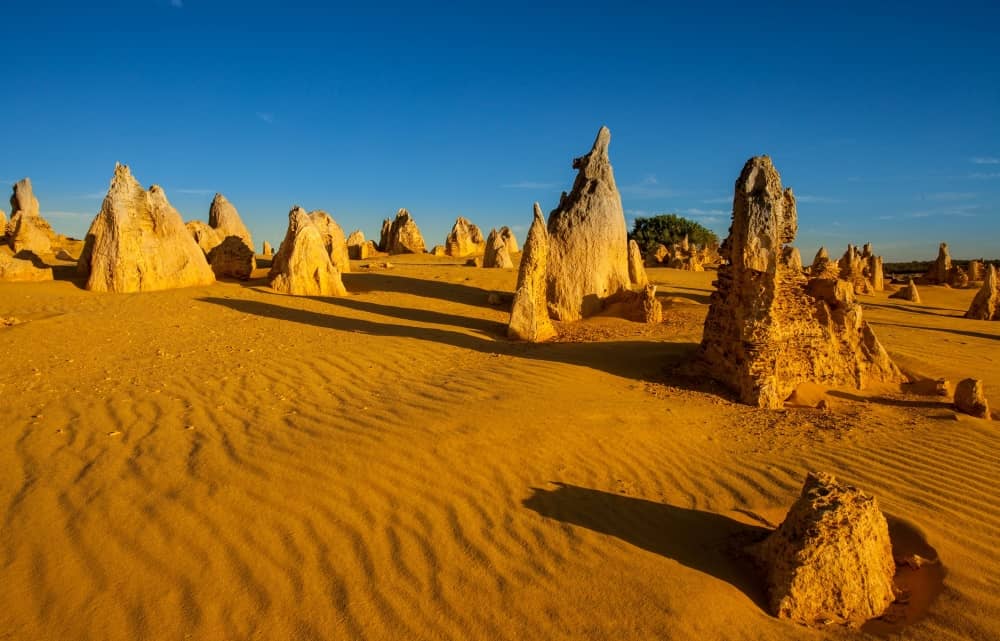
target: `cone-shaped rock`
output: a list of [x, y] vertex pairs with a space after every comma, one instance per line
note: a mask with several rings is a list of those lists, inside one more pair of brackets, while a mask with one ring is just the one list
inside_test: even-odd
[[964, 318], [980, 320], [1000, 320], [1000, 286], [995, 268], [991, 263], [986, 269], [986, 276], [980, 289], [975, 296]]
[[947, 243], [942, 242], [939, 246], [939, 252], [935, 261], [925, 275], [924, 280], [930, 284], [944, 284], [948, 282], [949, 273], [952, 267], [952, 262]]
[[980, 259], [981, 260], [971, 260], [968, 265], [968, 276], [970, 281], [977, 282], [984, 280], [985, 274], [984, 261]]
[[498, 268], [511, 269], [514, 265], [508, 248], [509, 244], [506, 236], [510, 231], [506, 226], [499, 231], [492, 229], [486, 240], [482, 266], [485, 268]]
[[719, 252], [729, 263], [719, 268], [717, 289], [712, 295], [701, 347], [701, 359], [709, 374], [735, 391], [743, 402], [761, 407], [779, 408], [800, 383], [808, 382], [826, 385], [851, 385], [861, 389], [872, 381], [901, 381], [903, 377], [863, 319], [861, 307], [854, 301], [851, 286], [841, 287], [836, 279], [805, 279], [798, 251], [789, 245], [797, 233], [795, 200], [791, 190], [785, 190], [769, 157], [763, 156], [749, 159], [736, 182], [731, 230]]
[[900, 299], [915, 303], [921, 303], [921, 298], [912, 277], [910, 277], [906, 285], [895, 292], [889, 295], [889, 299]]
[[895, 568], [887, 522], [874, 497], [854, 487], [840, 484], [831, 474], [809, 473], [799, 497], [790, 509], [784, 521], [754, 552], [767, 573], [768, 601], [772, 614], [807, 625], [822, 626], [832, 622], [858, 628], [867, 621], [882, 615], [895, 598], [893, 579]]
[[155, 184], [146, 192], [131, 174], [126, 165], [116, 164], [114, 175], [100, 211], [89, 228], [78, 266], [80, 272], [88, 276], [86, 288], [92, 291], [125, 292], [149, 291], [211, 284], [215, 278], [204, 254], [185, 227], [180, 215], [169, 203], [163, 190]]
[[513, 339], [534, 342], [541, 342], [556, 336], [556, 331], [549, 318], [547, 304], [546, 266], [548, 251], [548, 234], [540, 206], [535, 202], [534, 209], [534, 218], [524, 245], [512, 307], [508, 331], [508, 336]]
[[419, 229], [409, 212], [405, 209], [400, 209], [393, 220], [386, 219], [383, 223], [380, 245], [380, 250], [392, 255], [410, 253], [420, 254], [425, 252], [426, 247]]
[[638, 243], [634, 240], [629, 240], [628, 247], [628, 260], [629, 278], [632, 284], [644, 287], [648, 282], [648, 277], [645, 271], [642, 255]]
[[40, 214], [39, 202], [33, 193], [32, 185], [29, 178], [25, 178], [13, 185], [13, 192], [10, 199], [11, 211], [11, 217], [6, 226], [10, 246], [16, 254], [26, 250], [35, 254], [50, 254], [55, 252], [54, 246], [58, 241], [57, 236], [51, 226]]
[[267, 258], [273, 257], [273, 249], [271, 245], [268, 241], [263, 241], [262, 246], [262, 255]]
[[547, 270], [549, 313], [558, 320], [574, 320], [600, 312], [604, 300], [629, 286], [626, 225], [620, 196], [618, 192], [608, 154], [610, 131], [602, 126], [589, 153], [573, 161], [573, 168], [579, 170], [571, 192], [561, 196], [559, 206], [550, 213], [548, 221], [549, 251]]
[[453, 257], [462, 257], [480, 254], [485, 251], [485, 241], [480, 228], [463, 217], [458, 217], [446, 239], [444, 247], [445, 255]]
[[349, 251], [346, 238], [342, 228], [326, 211], [317, 210], [309, 213], [310, 218], [320, 231], [325, 245], [330, 255], [332, 264], [342, 273], [350, 273]]
[[204, 226], [200, 221], [192, 221], [187, 224], [189, 230], [204, 252], [213, 271], [217, 277], [231, 277], [243, 280], [249, 279], [256, 266], [252, 237], [242, 221], [235, 207], [221, 194], [217, 192], [209, 209], [208, 225]]
[[273, 259], [271, 269], [268, 276], [270, 286], [277, 291], [288, 294], [308, 296], [340, 296], [346, 294], [340, 273], [333, 264], [321, 230], [313, 221], [312, 217], [300, 207], [293, 207], [289, 214], [289, 223], [285, 237]]

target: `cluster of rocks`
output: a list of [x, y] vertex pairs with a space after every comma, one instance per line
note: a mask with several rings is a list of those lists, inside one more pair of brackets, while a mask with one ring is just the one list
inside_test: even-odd
[[482, 254], [486, 248], [486, 242], [479, 227], [463, 217], [458, 217], [446, 238], [443, 250], [443, 255], [457, 258]]
[[889, 295], [889, 299], [900, 299], [915, 303], [921, 303], [921, 299], [915, 283], [912, 277], [910, 277], [906, 285]]
[[748, 160], [736, 183], [731, 231], [720, 249], [723, 260], [705, 324], [700, 356], [710, 375], [735, 391], [743, 402], [761, 407], [780, 408], [799, 384], [806, 382], [862, 388], [873, 381], [902, 381], [902, 375], [863, 318], [852, 284], [838, 278], [806, 276], [799, 253], [791, 244], [798, 232], [795, 199], [791, 189], [782, 189], [780, 177], [767, 155]]
[[482, 263], [483, 268], [500, 268], [509, 269], [513, 268], [513, 257], [519, 250], [515, 236], [509, 227], [504, 226], [500, 230], [492, 229], [486, 240]]
[[716, 263], [718, 255], [716, 248], [705, 246], [700, 248], [690, 242], [687, 235], [681, 241], [670, 245], [659, 243], [647, 254], [645, 262], [648, 267], [662, 266], [680, 270], [700, 272], [704, 271], [705, 265]]
[[394, 219], [384, 219], [382, 226], [378, 247], [379, 251], [392, 255], [412, 253], [421, 254], [426, 251], [425, 242], [418, 227], [409, 212], [405, 209], [399, 209]]
[[52, 280], [52, 269], [45, 261], [52, 259], [76, 261], [72, 254], [79, 255], [82, 245], [81, 241], [57, 234], [41, 214], [39, 202], [35, 195], [29, 178], [24, 178], [13, 185], [10, 201], [11, 215], [9, 219], [0, 210], [0, 281], [37, 281]]
[[217, 193], [210, 206], [208, 223], [197, 221], [191, 221], [186, 224], [187, 229], [204, 253], [216, 277], [229, 277], [245, 280], [250, 278], [256, 265], [251, 234], [242, 221], [235, 207], [221, 194]]
[[347, 293], [341, 278], [342, 271], [340, 267], [346, 263], [346, 241], [340, 228], [324, 211], [308, 213], [301, 207], [296, 206], [290, 209], [288, 226], [285, 237], [273, 259], [268, 278], [269, 285], [276, 291], [288, 294], [311, 296], [340, 296]]
[[946, 285], [953, 288], [968, 288], [971, 283], [981, 281], [984, 277], [984, 264], [983, 260], [975, 261], [970, 261], [968, 271], [953, 263], [947, 243], [942, 242], [939, 246], [938, 256], [927, 271], [919, 280], [921, 284], [934, 285]]

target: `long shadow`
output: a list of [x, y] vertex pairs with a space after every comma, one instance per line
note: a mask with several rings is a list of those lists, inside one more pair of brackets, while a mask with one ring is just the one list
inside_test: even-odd
[[962, 330], [903, 324], [878, 321], [872, 321], [873, 325], [878, 326], [888, 326], [905, 328], [910, 329], [935, 331], [936, 332], [948, 333], [976, 338], [995, 340], [1000, 340], [1000, 335], [987, 334], [987, 333]]
[[[561, 343], [527, 344], [510, 341], [492, 336], [480, 336], [438, 328], [378, 322], [281, 306], [267, 302], [242, 299], [203, 297], [199, 301], [229, 308], [239, 312], [340, 331], [362, 333], [376, 336], [399, 337], [439, 343], [489, 354], [501, 354], [522, 358], [578, 365], [637, 380], [647, 380], [660, 374], [664, 369], [689, 357], [698, 346], [694, 343], [683, 343], [635, 341], [610, 341], [595, 343]], [[405, 319], [413, 310], [375, 304], [379, 313]], [[469, 319], [463, 317], [443, 314], [445, 324], [456, 324], [458, 318], [465, 322], [461, 326], [470, 327]], [[442, 323], [436, 312], [429, 312], [422, 322]], [[500, 324], [492, 323], [485, 331], [490, 334], [490, 327], [502, 331]], [[336, 304], [340, 299], [325, 299]]]
[[386, 291], [440, 299], [475, 306], [488, 307], [487, 298], [490, 290], [468, 285], [396, 275], [382, 272], [374, 273], [351, 272], [341, 275], [345, 285], [351, 293], [362, 293], [372, 291]]
[[557, 483], [555, 490], [532, 488], [533, 494], [522, 502], [524, 506], [545, 517], [582, 527], [611, 536], [648, 551], [674, 560], [683, 565], [729, 583], [740, 590], [764, 611], [766, 602], [763, 582], [742, 550], [746, 546], [763, 538], [770, 532], [767, 528], [749, 525], [718, 514], [675, 506], [561, 483]]
[[935, 409], [948, 408], [952, 405], [947, 401], [916, 400], [902, 399], [895, 399], [882, 396], [872, 397], [867, 397], [837, 390], [828, 390], [827, 394], [835, 397], [860, 403], [869, 402], [877, 403], [883, 405], [897, 407], [922, 408]]
[[[706, 293], [705, 290], [697, 289], [666, 284], [654, 283], [658, 285], [657, 294], [657, 298], [684, 298], [702, 304], [710, 304], [711, 292]], [[671, 290], [667, 292], [667, 287]]]
[[[336, 306], [415, 322], [449, 325], [463, 327], [501, 336], [505, 334], [506, 326], [498, 322], [429, 310], [391, 306], [344, 297], [335, 298], [311, 297], [315, 300], [332, 304]], [[282, 294], [270, 292], [278, 297]]]
[[[940, 318], [952, 318], [961, 317], [963, 311], [948, 308], [908, 305], [906, 304], [892, 305], [881, 303], [871, 303], [861, 300], [862, 306], [866, 308], [874, 308], [898, 311], [904, 311], [924, 315], [928, 315]], [[938, 313], [929, 310], [938, 310], [952, 313]]]

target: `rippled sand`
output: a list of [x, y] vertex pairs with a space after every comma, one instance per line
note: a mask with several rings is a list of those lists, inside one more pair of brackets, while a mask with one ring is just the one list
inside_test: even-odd
[[[604, 317], [566, 328], [568, 341], [533, 347], [502, 339], [507, 312], [487, 304], [488, 292], [513, 290], [514, 272], [467, 268], [423, 257], [397, 260], [393, 270], [346, 275], [350, 297], [312, 300], [273, 294], [260, 281], [137, 295], [93, 295], [68, 282], [0, 285], [0, 315], [24, 322], [0, 329], [2, 424], [0, 431], [0, 638], [7, 639], [854, 639], [866, 634], [842, 630], [812, 631], [767, 616], [755, 574], [739, 560], [735, 544], [782, 516], [809, 469], [827, 470], [876, 494], [886, 512], [938, 551], [946, 571], [943, 590], [925, 617], [904, 629], [905, 639], [995, 639], [1000, 637], [1000, 427], [956, 414], [937, 397], [830, 391], [828, 413], [806, 408], [767, 413], [736, 405], [714, 386], [678, 377], [672, 368], [690, 356], [700, 338], [712, 275], [650, 269], [666, 307], [666, 322], [656, 329]], [[930, 376], [981, 376], [994, 403], [1000, 403], [1000, 324], [959, 319], [974, 292], [924, 287], [922, 305], [865, 296], [866, 312], [886, 346], [908, 369]]]

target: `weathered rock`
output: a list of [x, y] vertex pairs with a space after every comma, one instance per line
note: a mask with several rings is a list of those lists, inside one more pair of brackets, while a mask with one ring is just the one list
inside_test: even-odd
[[341, 273], [350, 273], [350, 260], [346, 238], [342, 229], [326, 211], [316, 210], [309, 213], [310, 218], [321, 234], [325, 246], [330, 255], [331, 261], [336, 269]]
[[31, 252], [24, 250], [15, 256], [8, 247], [0, 247], [0, 281], [13, 282], [33, 282], [53, 280], [53, 270], [43, 263]]
[[952, 267], [952, 261], [949, 252], [947, 243], [942, 242], [939, 246], [939, 253], [937, 258], [924, 277], [924, 281], [929, 284], [946, 284], [948, 281], [948, 275]]
[[6, 244], [8, 219], [4, 211], [0, 209], [0, 243]]
[[207, 255], [211, 250], [221, 242], [220, 235], [205, 222], [198, 220], [195, 220], [185, 223], [186, 229], [198, 245], [201, 250]]
[[216, 193], [209, 209], [208, 223], [210, 227], [214, 229], [224, 238], [232, 236], [240, 238], [252, 251], [253, 245], [251, 234], [243, 222], [236, 208], [220, 193]]
[[350, 259], [359, 260], [367, 258], [363, 248], [367, 245], [364, 234], [361, 230], [355, 230], [347, 237], [347, 241], [348, 254]]
[[839, 277], [852, 285], [856, 294], [869, 294], [873, 293], [873, 286], [865, 274], [867, 266], [868, 260], [861, 255], [855, 246], [849, 244], [847, 249], [842, 257], [838, 262], [840, 272]]
[[180, 215], [169, 203], [163, 190], [155, 184], [146, 192], [131, 174], [126, 165], [116, 164], [114, 175], [100, 211], [90, 226], [78, 264], [79, 271], [88, 276], [86, 287], [90, 291], [125, 292], [140, 292], [212, 284], [215, 278], [204, 254], [185, 227]]
[[[288, 294], [308, 296], [341, 296], [346, 294], [340, 272], [334, 265], [324, 237], [324, 230], [317, 226], [313, 217], [300, 207], [296, 206], [289, 213], [289, 222], [285, 238], [273, 259], [268, 278], [270, 286], [277, 291]], [[324, 224], [322, 217], [315, 217]]]
[[646, 284], [641, 291], [622, 290], [617, 292], [607, 299], [605, 314], [612, 310], [622, 317], [635, 322], [651, 324], [657, 324], [662, 322], [662, 306], [656, 297], [656, 285]]
[[483, 267], [483, 257], [472, 257], [468, 258], [464, 264], [464, 266], [471, 267]]
[[948, 274], [948, 285], [953, 288], [962, 289], [969, 287], [970, 279], [966, 271], [959, 266], [953, 265]]
[[968, 276], [970, 281], [975, 282], [979, 282], [983, 280], [985, 276], [985, 271], [984, 262], [981, 258], [980, 260], [971, 260], [968, 265]]
[[429, 253], [434, 256], [443, 257], [447, 256], [446, 250], [445, 246], [441, 245], [435, 245], [430, 251]]
[[462, 257], [480, 254], [485, 251], [485, 242], [481, 230], [475, 225], [463, 217], [458, 217], [446, 239], [444, 248], [446, 255], [453, 257]]
[[509, 256], [513, 257], [513, 255], [519, 253], [520, 249], [513, 231], [507, 226], [500, 227], [499, 234], [505, 243], [507, 252]]
[[963, 413], [989, 420], [991, 417], [988, 402], [985, 396], [982, 380], [968, 378], [960, 381], [955, 388], [954, 403], [957, 410]]
[[797, 250], [790, 246], [797, 232], [795, 200], [791, 190], [782, 190], [780, 177], [767, 156], [750, 158], [736, 183], [730, 234], [719, 250], [725, 262], [719, 269], [716, 291], [712, 295], [700, 351], [701, 361], [710, 375], [735, 391], [743, 402], [761, 407], [779, 408], [801, 382], [833, 386], [850, 385], [860, 389], [875, 381], [903, 381], [901, 374], [862, 317], [861, 307], [839, 287], [808, 285]]
[[13, 192], [10, 200], [12, 216], [6, 226], [9, 244], [15, 253], [26, 251], [36, 254], [52, 254], [55, 250], [54, 245], [58, 244], [58, 237], [50, 225], [40, 214], [39, 202], [33, 193], [31, 182], [29, 178], [25, 178], [13, 185]]
[[889, 299], [900, 299], [909, 301], [915, 303], [921, 303], [921, 298], [912, 277], [911, 277], [906, 285], [895, 292], [889, 295]]
[[[877, 292], [884, 291], [885, 287], [884, 271], [883, 266], [883, 258], [880, 256], [872, 255], [867, 258], [867, 268], [864, 274], [871, 284], [873, 290]], [[865, 246], [870, 248], [870, 245]]]
[[[392, 255], [396, 254], [413, 253], [419, 254], [425, 252], [425, 244], [419, 229], [407, 209], [400, 209], [393, 221], [386, 220], [383, 224], [381, 245], [379, 249]], [[388, 228], [385, 223], [389, 223]]]
[[628, 247], [628, 261], [629, 277], [632, 284], [644, 287], [648, 284], [648, 277], [645, 271], [641, 252], [637, 242], [634, 240], [629, 240]]
[[809, 275], [815, 278], [822, 278], [826, 279], [833, 278], [838, 278], [840, 270], [839, 265], [833, 264], [825, 247], [821, 246], [818, 251], [810, 268]]
[[499, 233], [496, 229], [492, 229], [486, 241], [482, 264], [483, 268], [495, 268], [512, 269], [514, 265], [508, 249], [509, 246], [506, 238], [503, 233], [504, 227]]
[[556, 336], [556, 331], [549, 318], [547, 303], [546, 267], [548, 252], [548, 231], [539, 205], [535, 202], [534, 209], [534, 219], [529, 229], [521, 259], [508, 328], [508, 336], [513, 339], [534, 342], [541, 342]]
[[383, 219], [380, 234], [380, 238], [377, 247], [380, 252], [387, 252], [388, 248], [390, 232], [392, 227], [392, 219]]
[[549, 214], [548, 227], [550, 252], [547, 268], [548, 300], [550, 315], [559, 320], [575, 320], [601, 311], [605, 299], [629, 286], [626, 225], [620, 197], [608, 155], [610, 131], [602, 126], [589, 153], [573, 161], [573, 167], [579, 171], [571, 192], [562, 194], [559, 205]]
[[669, 248], [662, 243], [658, 243], [654, 249], [646, 255], [646, 266], [657, 266], [665, 262], [664, 261], [669, 259]]
[[895, 569], [887, 522], [875, 498], [854, 487], [840, 484], [831, 474], [809, 473], [799, 497], [791, 507], [783, 523], [755, 548], [755, 555], [767, 574], [768, 604], [773, 615], [811, 626], [821, 626], [834, 623], [856, 628], [871, 619], [881, 616], [895, 599], [893, 580]]
[[267, 258], [273, 257], [273, 249], [271, 245], [268, 241], [263, 241], [262, 246], [262, 255]]
[[[242, 221], [235, 207], [220, 193], [216, 194], [210, 207], [208, 225], [214, 232], [215, 245], [205, 252], [208, 260], [216, 277], [231, 277], [243, 280], [249, 279], [256, 266], [252, 236]], [[205, 246], [199, 239], [199, 244], [204, 250]]]
[[964, 317], [970, 319], [991, 321], [1000, 320], [1000, 283], [994, 266], [990, 264], [986, 270], [986, 275], [981, 286]]

